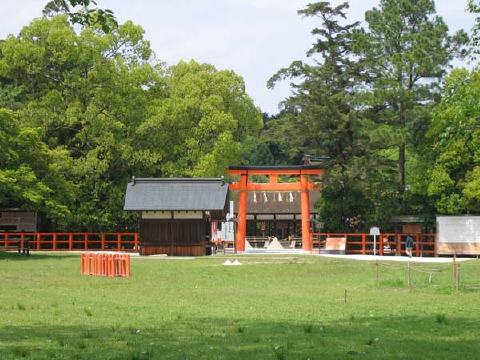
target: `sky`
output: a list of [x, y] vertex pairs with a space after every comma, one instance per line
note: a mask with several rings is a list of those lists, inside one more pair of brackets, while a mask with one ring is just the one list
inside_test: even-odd
[[[102, 0], [97, 0], [100, 7], [112, 9], [120, 23], [129, 19], [145, 28], [145, 37], [149, 40], [158, 59], [172, 65], [179, 61], [192, 59], [213, 64], [216, 68], [233, 70], [244, 78], [247, 92], [262, 111], [273, 114], [277, 112], [279, 103], [291, 93], [288, 82], [281, 83], [272, 90], [266, 87], [267, 80], [278, 70], [289, 65], [292, 61], [305, 59], [305, 52], [310, 48], [313, 41], [310, 31], [316, 24], [315, 20], [299, 17], [296, 12], [312, 1], [295, 0]], [[22, 27], [30, 22], [33, 18], [41, 16], [41, 11], [48, 0], [0, 0], [0, 39], [10, 34], [17, 34]], [[461, 29], [470, 30], [475, 18], [465, 11], [467, 0], [436, 0], [437, 11], [444, 19], [452, 32]], [[366, 10], [378, 5], [379, 0], [350, 0], [349, 21], [362, 21]], [[334, 0], [333, 3], [340, 3], [340, 0]]]

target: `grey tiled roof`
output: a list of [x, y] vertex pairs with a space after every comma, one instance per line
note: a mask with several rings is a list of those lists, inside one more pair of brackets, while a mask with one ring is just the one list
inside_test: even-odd
[[167, 179], [145, 178], [138, 178], [127, 185], [124, 210], [140, 211], [143, 210], [163, 210], [167, 211], [182, 210], [223, 210], [225, 206], [228, 189], [228, 184], [225, 183], [222, 178], [175, 178]]

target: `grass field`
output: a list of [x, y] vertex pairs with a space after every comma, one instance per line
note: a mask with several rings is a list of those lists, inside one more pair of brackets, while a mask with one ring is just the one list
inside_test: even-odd
[[[406, 286], [405, 265], [389, 263], [380, 267], [380, 282], [376, 283], [376, 266], [371, 262], [321, 258], [312, 256], [260, 256], [238, 257], [244, 265], [236, 267], [221, 266], [225, 257], [169, 260], [132, 258], [132, 277], [128, 279], [87, 277], [79, 275], [79, 256], [34, 254], [27, 258], [13, 254], [0, 253], [0, 359], [279, 359], [478, 359], [480, 355], [480, 290], [462, 287], [458, 294], [453, 290], [451, 265], [426, 264], [414, 267], [412, 289]], [[473, 260], [461, 264], [462, 283], [480, 284], [480, 260]], [[429, 282], [429, 269], [437, 270]]]

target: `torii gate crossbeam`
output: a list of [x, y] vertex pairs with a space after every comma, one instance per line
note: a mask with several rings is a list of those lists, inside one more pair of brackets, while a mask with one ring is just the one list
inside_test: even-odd
[[[312, 251], [312, 242], [310, 234], [310, 223], [309, 192], [315, 188], [315, 184], [309, 180], [309, 176], [320, 176], [325, 173], [325, 169], [321, 167], [312, 165], [300, 165], [296, 166], [230, 166], [228, 172], [229, 175], [235, 175], [240, 177], [239, 181], [229, 185], [229, 190], [239, 191], [238, 202], [238, 208], [237, 227], [235, 236], [236, 242], [236, 249], [239, 253], [245, 251], [246, 232], [247, 224], [247, 199], [248, 191], [300, 191], [301, 195], [301, 212], [302, 234], [302, 249], [305, 251]], [[258, 183], [250, 182], [249, 177], [254, 175], [259, 175], [268, 176], [270, 182], [266, 183]], [[298, 176], [300, 181], [284, 183], [278, 182], [278, 175]]]

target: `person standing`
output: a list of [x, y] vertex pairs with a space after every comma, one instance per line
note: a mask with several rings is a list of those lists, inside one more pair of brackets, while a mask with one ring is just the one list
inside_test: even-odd
[[408, 235], [407, 236], [405, 240], [405, 247], [407, 256], [412, 257], [413, 241], [413, 240], [412, 236]]

